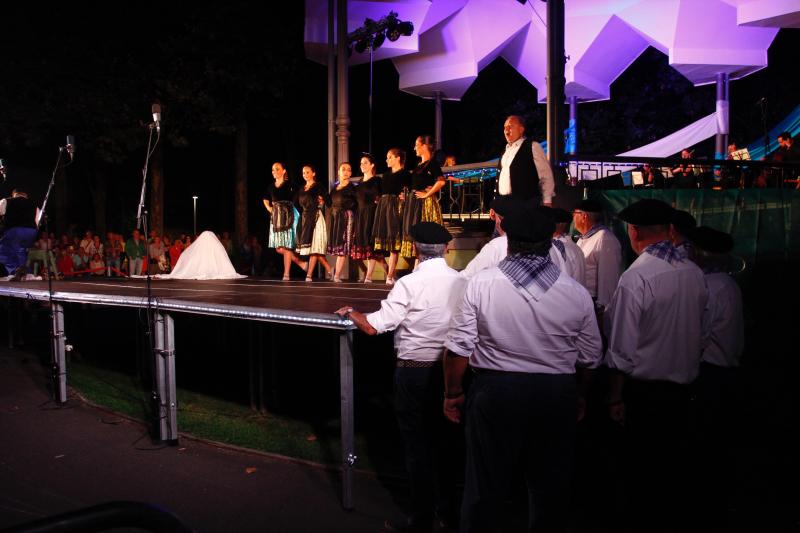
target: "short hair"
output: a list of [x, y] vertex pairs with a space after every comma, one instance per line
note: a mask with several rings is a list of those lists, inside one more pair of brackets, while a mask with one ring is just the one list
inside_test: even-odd
[[416, 251], [419, 258], [434, 258], [443, 257], [446, 251], [446, 244], [432, 244], [415, 242]]
[[510, 115], [506, 118], [506, 122], [507, 121], [512, 119], [518, 122], [523, 128], [524, 129], [526, 128], [526, 124], [524, 118], [520, 115], [512, 114], [514, 115]]
[[548, 256], [552, 245], [552, 239], [548, 239], [544, 241], [532, 242], [521, 241], [508, 238], [508, 247], [507, 251], [508, 255], [520, 254], [527, 255]]
[[395, 147], [388, 149], [388, 153], [392, 153], [395, 157], [399, 158], [402, 165], [405, 165], [406, 159], [406, 153], [403, 149]]

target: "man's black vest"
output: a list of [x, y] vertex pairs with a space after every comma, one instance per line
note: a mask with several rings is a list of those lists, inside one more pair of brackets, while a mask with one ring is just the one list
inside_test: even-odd
[[[509, 168], [511, 189], [511, 196], [525, 200], [542, 197], [539, 184], [539, 175], [533, 160], [532, 145], [530, 139], [524, 139]], [[502, 170], [502, 156], [498, 165], [498, 170]]]
[[35, 218], [36, 210], [36, 206], [33, 201], [25, 197], [19, 196], [6, 199], [7, 205], [6, 204], [5, 225], [6, 228], [21, 227], [36, 228]]

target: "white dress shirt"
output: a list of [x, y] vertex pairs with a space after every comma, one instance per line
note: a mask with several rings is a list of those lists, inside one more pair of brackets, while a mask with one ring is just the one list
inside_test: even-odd
[[387, 297], [381, 304], [381, 309], [366, 316], [367, 321], [380, 333], [395, 330], [394, 343], [398, 358], [422, 361], [434, 361], [440, 359], [452, 314], [461, 297], [466, 280], [459, 273], [448, 266], [443, 258], [435, 258], [421, 262], [413, 272], [397, 280]]
[[702, 361], [723, 367], [736, 367], [744, 346], [744, 329], [741, 290], [735, 281], [726, 273], [712, 273], [704, 275], [709, 294], [706, 317], [709, 334], [708, 340], [702, 355]]
[[608, 341], [606, 360], [608, 366], [638, 379], [667, 381], [682, 384], [691, 383], [698, 376], [701, 353], [707, 335], [704, 329], [704, 311], [709, 297], [702, 271], [690, 260], [673, 264], [643, 252], [622, 275], [610, 305], [606, 308], [604, 318]]
[[575, 243], [569, 235], [562, 235], [556, 238], [565, 245], [566, 257], [566, 261], [563, 269], [574, 279], [585, 287], [586, 283], [585, 279], [586, 261], [583, 252]]
[[586, 289], [562, 272], [553, 286], [544, 293], [534, 284], [529, 288], [534, 297], [527, 302], [521, 293], [496, 266], [478, 273], [469, 282], [453, 319], [444, 346], [454, 354], [470, 358], [470, 365], [476, 368], [518, 372], [554, 374], [574, 374], [576, 365], [596, 367], [602, 358], [602, 344], [591, 298]]
[[603, 229], [588, 238], [578, 240], [577, 245], [581, 250], [585, 258], [585, 286], [598, 303], [605, 306], [610, 302], [620, 277], [621, 269], [621, 244], [610, 230]]
[[[539, 178], [539, 184], [542, 195], [542, 202], [546, 204], [550, 204], [554, 195], [554, 179], [552, 170], [543, 149], [538, 142], [531, 141], [533, 155], [533, 159]], [[512, 194], [510, 176], [510, 167], [513, 160], [522, 144], [527, 138], [522, 137], [516, 141], [507, 145], [504, 153], [501, 159], [501, 169], [498, 179], [498, 193], [502, 195]]]
[[[480, 271], [497, 266], [507, 256], [508, 242], [507, 236], [504, 234], [490, 240], [460, 273], [463, 278], [470, 279]], [[555, 246], [551, 246], [549, 253], [550, 258], [559, 270], [564, 271], [566, 267], [564, 259], [559, 251]], [[567, 256], [569, 259], [569, 254], [567, 251]]]

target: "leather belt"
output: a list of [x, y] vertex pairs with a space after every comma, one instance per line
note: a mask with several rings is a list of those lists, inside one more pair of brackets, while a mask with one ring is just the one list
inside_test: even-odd
[[429, 368], [441, 363], [441, 360], [427, 361], [421, 361], [401, 359], [396, 359], [396, 366], [399, 368]]

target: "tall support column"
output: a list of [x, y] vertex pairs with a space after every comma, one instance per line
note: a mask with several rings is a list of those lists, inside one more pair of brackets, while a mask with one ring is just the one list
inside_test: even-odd
[[341, 333], [339, 337], [340, 383], [341, 427], [342, 457], [342, 504], [345, 509], [349, 510], [353, 508], [352, 494], [353, 470], [356, 459], [354, 443], [353, 357], [352, 352], [353, 334], [351, 329]]
[[333, 176], [336, 172], [336, 92], [336, 68], [335, 31], [335, 0], [328, 0], [328, 55], [327, 59], [328, 89], [328, 122], [327, 126], [328, 156], [328, 176]]
[[569, 121], [567, 131], [566, 153], [572, 155], [577, 154], [577, 107], [578, 101], [577, 96], [571, 96], [568, 98], [569, 106]]
[[[337, 24], [337, 76], [338, 80], [337, 91], [337, 99], [338, 107], [336, 123], [337, 127], [337, 165], [349, 160], [349, 111], [348, 102], [349, 94], [348, 89], [347, 24], [347, 0], [337, 0], [338, 4], [336, 26]], [[334, 184], [335, 178], [335, 172], [328, 176], [330, 188]]]
[[439, 90], [434, 93], [435, 113], [435, 129], [434, 136], [435, 150], [443, 149], [442, 128], [442, 94]]
[[730, 118], [729, 111], [729, 74], [724, 72], [716, 74], [716, 100], [717, 132], [715, 142], [715, 159], [724, 159], [726, 155], [727, 149], [729, 130], [729, 122]]
[[61, 405], [65, 404], [67, 400], [66, 377], [66, 343], [64, 327], [64, 310], [61, 304], [51, 301], [51, 329], [52, 327], [51, 350], [54, 394], [54, 398], [57, 404]]
[[565, 13], [564, 0], [547, 0], [547, 41], [548, 45], [547, 80], [547, 137], [548, 159], [555, 173], [562, 158], [563, 152], [563, 108], [565, 93], [565, 58], [564, 43]]
[[175, 375], [174, 330], [173, 320], [169, 314], [161, 312], [155, 312], [154, 320], [155, 324], [155, 347], [154, 351], [158, 408], [159, 437], [161, 441], [172, 442], [178, 442], [176, 382]]

